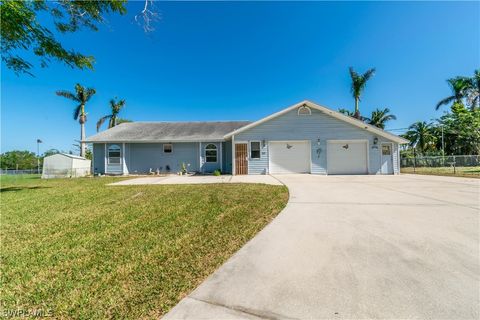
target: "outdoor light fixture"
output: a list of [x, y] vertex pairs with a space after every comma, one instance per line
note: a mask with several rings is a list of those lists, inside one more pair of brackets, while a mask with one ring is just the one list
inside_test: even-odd
[[378, 147], [378, 137], [374, 137], [373, 142], [372, 149], [377, 149]]
[[265, 147], [266, 143], [265, 139], [263, 139], [262, 142], [262, 147]]
[[320, 146], [320, 138], [318, 138], [317, 141], [317, 145]]

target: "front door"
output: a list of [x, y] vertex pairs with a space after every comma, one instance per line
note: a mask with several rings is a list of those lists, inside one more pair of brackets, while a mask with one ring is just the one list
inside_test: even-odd
[[247, 143], [236, 143], [235, 146], [235, 174], [238, 175], [244, 175], [248, 174], [248, 156]]
[[382, 174], [393, 174], [393, 164], [392, 153], [393, 155], [392, 148], [392, 144], [390, 143], [382, 143], [381, 146], [381, 170]]

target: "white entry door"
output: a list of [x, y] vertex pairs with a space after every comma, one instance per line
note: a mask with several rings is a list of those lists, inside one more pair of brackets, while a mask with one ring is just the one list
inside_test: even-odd
[[327, 143], [327, 174], [368, 174], [367, 153], [367, 142], [363, 140], [329, 140]]
[[310, 173], [310, 141], [269, 141], [269, 173], [272, 174], [299, 173]]
[[393, 174], [393, 160], [392, 155], [393, 157], [392, 143], [382, 143], [381, 146], [381, 173], [384, 174]]

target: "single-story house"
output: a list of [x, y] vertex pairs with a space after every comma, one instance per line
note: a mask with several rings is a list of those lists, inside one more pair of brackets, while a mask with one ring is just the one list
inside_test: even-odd
[[275, 174], [296, 173], [327, 174], [396, 174], [400, 173], [399, 145], [409, 142], [400, 137], [358, 120], [309, 101], [303, 101], [255, 122], [239, 121], [213, 122], [140, 122], [124, 123], [87, 138], [85, 142], [93, 144], [93, 171], [98, 174], [137, 174], [157, 172], [180, 172], [183, 166], [190, 172], [210, 173], [216, 170], [236, 175], [247, 174]]

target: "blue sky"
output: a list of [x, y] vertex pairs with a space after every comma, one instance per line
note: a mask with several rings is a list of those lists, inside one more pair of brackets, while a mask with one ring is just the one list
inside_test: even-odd
[[309, 99], [331, 108], [353, 108], [348, 71], [349, 65], [361, 72], [375, 66], [378, 72], [368, 84], [360, 105], [361, 113], [367, 115], [376, 107], [389, 107], [399, 120], [390, 123], [387, 129], [403, 128], [418, 120], [428, 120], [440, 116], [443, 112], [434, 110], [436, 102], [450, 93], [445, 80], [456, 75], [471, 75], [480, 65], [480, 2], [414, 2], [397, 3], [389, 2], [263, 2], [157, 2], [156, 6], [162, 17], [156, 25], [156, 31], [147, 36], [133, 21], [133, 15], [141, 10], [142, 2], [129, 3], [127, 16], [111, 16], [99, 32], [85, 31], [60, 37], [65, 46], [96, 57], [95, 71], [78, 71], [54, 62], [47, 69], [35, 68], [35, 77], [15, 75], [2, 64], [1, 95], [1, 152], [16, 149], [36, 150], [36, 138], [44, 140], [41, 150], [53, 148], [71, 150], [75, 139], [79, 138], [79, 124], [72, 119], [73, 103], [54, 94], [59, 89], [72, 90], [76, 82], [96, 88], [98, 92], [88, 105], [87, 136], [94, 134], [96, 120], [109, 112], [108, 101], [114, 96], [127, 99], [127, 106], [122, 116], [136, 121], [256, 120], [304, 99]]

